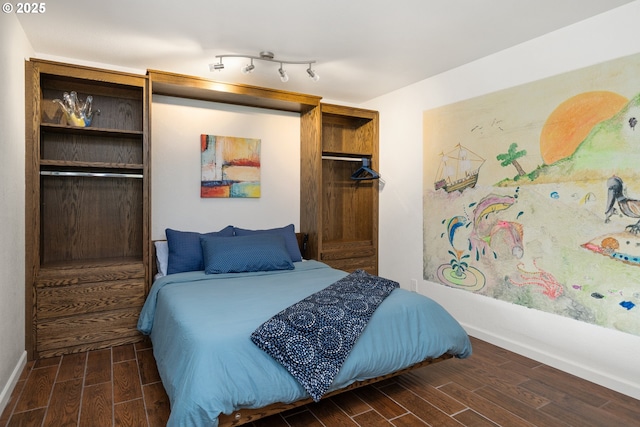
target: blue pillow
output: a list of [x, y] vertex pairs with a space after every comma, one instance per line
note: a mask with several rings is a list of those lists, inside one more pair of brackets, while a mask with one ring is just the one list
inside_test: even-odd
[[167, 274], [173, 274], [183, 272], [204, 270], [204, 264], [200, 240], [200, 236], [233, 236], [233, 226], [228, 226], [218, 232], [214, 232], [203, 234], [196, 232], [179, 231], [167, 228], [165, 231], [169, 250]]
[[206, 274], [250, 272], [295, 269], [286, 247], [284, 238], [280, 235], [268, 234], [258, 234], [254, 235], [230, 237], [200, 236], [205, 265], [204, 269]]
[[293, 262], [303, 261], [295, 233], [294, 224], [289, 225], [284, 227], [261, 230], [250, 230], [234, 227], [234, 234], [237, 236], [245, 236], [255, 234], [265, 234], [280, 235], [284, 237], [287, 250]]

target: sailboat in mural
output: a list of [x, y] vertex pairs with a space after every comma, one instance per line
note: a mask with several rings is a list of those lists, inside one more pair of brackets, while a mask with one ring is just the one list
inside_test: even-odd
[[449, 152], [441, 154], [442, 158], [437, 172], [435, 184], [435, 190], [443, 189], [449, 193], [455, 191], [462, 191], [467, 188], [472, 188], [476, 185], [480, 169], [486, 160], [459, 143]]

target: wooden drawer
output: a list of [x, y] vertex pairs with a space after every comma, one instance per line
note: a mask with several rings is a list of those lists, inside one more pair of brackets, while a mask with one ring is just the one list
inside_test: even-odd
[[96, 264], [91, 264], [84, 262], [78, 265], [70, 265], [59, 267], [42, 268], [38, 274], [36, 280], [36, 287], [41, 287], [64, 286], [85, 283], [112, 281], [127, 279], [144, 279], [145, 275], [145, 268], [143, 262], [117, 262], [96, 262]]
[[325, 262], [331, 260], [336, 260], [356, 258], [371, 258], [376, 256], [376, 250], [372, 247], [368, 247], [368, 248], [350, 249], [341, 250], [323, 251], [321, 255], [321, 259]]
[[332, 241], [323, 243], [321, 255], [321, 261], [352, 258], [375, 257], [377, 253], [377, 249], [376, 248], [371, 240], [360, 240], [356, 241]]
[[323, 261], [328, 265], [334, 268], [350, 272], [360, 269], [364, 270], [373, 275], [377, 275], [377, 264], [376, 259], [372, 257], [368, 257], [364, 258], [359, 258], [342, 259], [334, 260], [329, 260]]
[[46, 357], [101, 348], [140, 341], [143, 337], [137, 330], [138, 317], [145, 300], [145, 269], [141, 262], [121, 260], [117, 261], [102, 260], [95, 264], [69, 265], [43, 268], [36, 279], [34, 293], [35, 357]]
[[143, 338], [136, 328], [140, 311], [140, 307], [118, 310], [45, 320], [38, 322], [37, 327], [37, 353], [39, 357], [44, 357], [89, 350], [138, 341]]
[[47, 287], [37, 287], [36, 292], [36, 316], [39, 321], [46, 319], [115, 310], [132, 307], [140, 308], [144, 304], [145, 296], [145, 283], [144, 278], [92, 283], [86, 283], [78, 285]]
[[377, 249], [371, 240], [360, 240], [356, 241], [333, 241], [324, 243], [322, 249], [320, 256], [321, 261], [335, 268], [350, 272], [358, 269], [362, 269], [372, 274], [377, 274]]

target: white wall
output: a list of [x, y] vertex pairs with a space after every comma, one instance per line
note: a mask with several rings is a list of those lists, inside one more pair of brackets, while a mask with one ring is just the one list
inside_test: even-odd
[[640, 16], [640, 0], [630, 4], [415, 84], [366, 103], [363, 107], [380, 110], [380, 169], [385, 182], [380, 201], [380, 274], [397, 280], [408, 289], [412, 279], [417, 279], [418, 291], [435, 299], [448, 309], [473, 335], [640, 399], [640, 337], [511, 304], [422, 280], [422, 113], [426, 110], [639, 52], [640, 28], [636, 19]]
[[[299, 225], [300, 197], [300, 123], [299, 114], [177, 98], [157, 95], [153, 97], [151, 138], [152, 150], [152, 239], [164, 239], [166, 228], [201, 232], [216, 231], [228, 225], [254, 229], [279, 227], [293, 223], [297, 232]], [[229, 199], [213, 198], [200, 198], [200, 134], [257, 138], [261, 140], [261, 197]]]
[[25, 328], [25, 300], [24, 285], [25, 263], [24, 255], [25, 235], [24, 213], [25, 171], [24, 59], [31, 55], [32, 50], [15, 15], [3, 13], [0, 17], [0, 264], [0, 414], [8, 402], [13, 387], [19, 376], [26, 361], [25, 342], [24, 338]]

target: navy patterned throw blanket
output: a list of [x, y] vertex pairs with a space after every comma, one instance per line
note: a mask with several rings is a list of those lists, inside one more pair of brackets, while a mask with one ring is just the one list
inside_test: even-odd
[[372, 275], [362, 270], [357, 270], [324, 289], [285, 309], [264, 323], [252, 333], [251, 339], [257, 346], [283, 365], [304, 388], [317, 403], [326, 392], [376, 309], [393, 290], [400, 286], [396, 282]]

